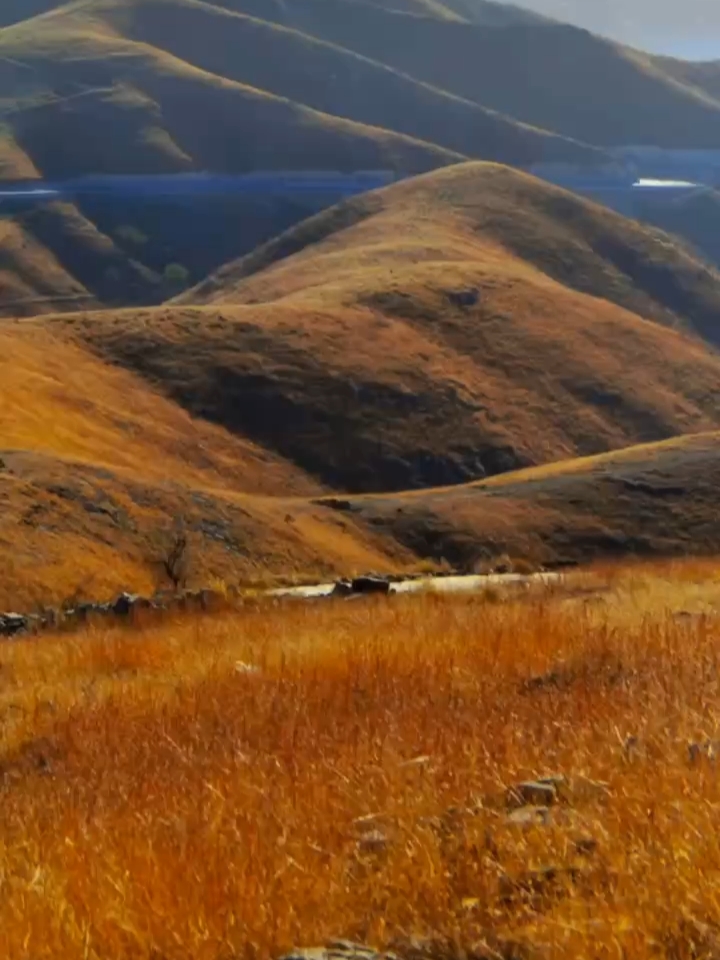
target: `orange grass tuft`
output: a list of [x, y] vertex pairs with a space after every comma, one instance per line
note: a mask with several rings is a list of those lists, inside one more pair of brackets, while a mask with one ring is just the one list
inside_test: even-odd
[[[170, 621], [138, 631], [118, 629], [7, 645], [0, 650], [2, 745], [0, 947], [3, 957], [195, 960], [273, 956], [292, 946], [342, 935], [384, 946], [409, 935], [438, 937], [462, 946], [508, 938], [554, 957], [691, 957], [691, 936], [711, 938], [720, 916], [715, 889], [720, 870], [716, 825], [720, 790], [712, 756], [690, 761], [687, 741], [713, 740], [719, 723], [720, 629], [709, 608], [697, 619], [692, 614], [703, 583], [712, 602], [712, 565], [675, 578], [675, 566], [634, 568], [627, 578], [599, 569], [549, 593], [455, 599], [433, 595], [377, 602], [264, 605], [211, 619]], [[547, 826], [509, 823], [505, 790], [523, 778], [558, 773], [568, 778]], [[538, 884], [530, 872], [554, 866], [556, 879]]]

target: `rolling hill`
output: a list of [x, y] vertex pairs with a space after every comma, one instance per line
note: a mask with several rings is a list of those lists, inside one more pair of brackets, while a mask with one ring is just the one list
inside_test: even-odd
[[[609, 162], [606, 147], [630, 143], [685, 147], [720, 147], [720, 105], [712, 65], [697, 66], [645, 55], [514, 6], [478, 0], [292, 0], [77, 0], [71, 3], [37, 0], [25, 5], [12, 0], [0, 12], [0, 178], [13, 180], [70, 178], [90, 173], [140, 174], [274, 170], [389, 170], [399, 179], [475, 158], [524, 167], [554, 162], [598, 170]], [[181, 265], [192, 283], [337, 200], [336, 196], [246, 196], [223, 203], [130, 202], [94, 197], [77, 199], [72, 218], [81, 217], [116, 250], [123, 266], [90, 260], [71, 223], [61, 226], [62, 251], [50, 243], [47, 286], [18, 297], [28, 284], [22, 279], [7, 284], [6, 315], [23, 299], [22, 312], [87, 305], [157, 304], [168, 292], [157, 280], [169, 266]], [[22, 232], [32, 232], [22, 211], [3, 203], [0, 212]], [[67, 299], [77, 286], [84, 300]]]
[[57, 602], [73, 597], [108, 597], [124, 589], [149, 591], [163, 583], [160, 563], [179, 528], [191, 542], [191, 579], [202, 585], [221, 577], [232, 583], [273, 572], [329, 573], [391, 565], [408, 554], [399, 547], [378, 546], [378, 537], [317, 507], [293, 521], [283, 498], [319, 496], [324, 488], [286, 461], [266, 449], [189, 415], [131, 374], [106, 364], [37, 323], [0, 323], [0, 610]]
[[352, 200], [304, 222], [161, 309], [99, 314], [82, 313], [50, 321], [53, 330], [140, 374], [193, 412], [281, 454], [332, 488], [383, 490], [461, 482], [527, 465], [720, 427], [720, 359], [710, 344], [719, 340], [720, 275], [667, 237], [524, 174], [489, 164], [456, 165]]
[[631, 552], [708, 551], [719, 544], [713, 504], [720, 440], [719, 274], [670, 238], [508, 167], [472, 162], [444, 168], [346, 202], [303, 222], [165, 306], [82, 312], [0, 323], [0, 552], [0, 606], [24, 606], [87, 594], [103, 598], [124, 588], [147, 592], [162, 581], [160, 559], [178, 528], [192, 540], [193, 583], [248, 581], [270, 573], [322, 577], [377, 569], [408, 570], [427, 557], [469, 568], [506, 552], [544, 564]]
[[[699, 87], [692, 77], [695, 68], [688, 66], [688, 79], [678, 75], [684, 64], [664, 61], [571, 26], [553, 21], [513, 15], [493, 18], [481, 13], [458, 18], [395, 11], [377, 5], [349, 0], [297, 0], [291, 5], [269, 3], [263, 16], [305, 31], [340, 47], [354, 51], [440, 89], [482, 104], [518, 120], [598, 146], [651, 144], [664, 147], [717, 148], [720, 143], [717, 120], [720, 103], [713, 92]], [[224, 0], [232, 8], [258, 14], [258, 0]]]
[[49, 202], [0, 220], [0, 316], [28, 316], [60, 310], [94, 307], [109, 303], [142, 303], [159, 301], [167, 291], [156, 274], [135, 259], [100, 230], [71, 203]]
[[717, 432], [681, 438], [510, 474], [476, 484], [395, 496], [352, 498], [343, 502], [343, 516], [362, 522], [421, 556], [444, 558], [459, 568], [471, 571], [502, 555], [551, 566], [605, 559], [658, 556], [717, 555], [720, 538], [720, 521], [717, 509], [717, 491], [720, 480], [720, 436]]

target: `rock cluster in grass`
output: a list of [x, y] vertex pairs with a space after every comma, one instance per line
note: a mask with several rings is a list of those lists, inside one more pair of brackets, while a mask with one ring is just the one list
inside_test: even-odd
[[[86, 602], [55, 608], [49, 608], [37, 613], [24, 614], [15, 612], [0, 613], [0, 638], [8, 638], [58, 628], [67, 628], [103, 619], [131, 619], [142, 611], [206, 612], [221, 608], [228, 599], [240, 599], [240, 591], [230, 589], [227, 594], [208, 589], [160, 595], [151, 598], [125, 592], [108, 603]], [[404, 578], [397, 576], [367, 575], [348, 580], [338, 580], [328, 596], [336, 598], [390, 594], [391, 583]]]
[[9, 638], [55, 629], [67, 629], [86, 623], [107, 620], [121, 620], [131, 619], [141, 611], [208, 611], [218, 608], [224, 599], [224, 595], [212, 590], [204, 589], [196, 591], [187, 591], [176, 595], [147, 598], [136, 594], [122, 593], [112, 601], [105, 603], [85, 602], [70, 606], [46, 609], [37, 613], [22, 614], [13, 612], [0, 613], [0, 637]]
[[[575, 807], [576, 803], [599, 798], [608, 794], [608, 784], [581, 776], [570, 778], [555, 773], [516, 783], [497, 795], [488, 795], [472, 807], [450, 807], [440, 815], [421, 819], [420, 824], [433, 830], [442, 840], [451, 842], [465, 831], [469, 821], [488, 809], [509, 825], [524, 828], [565, 825], [570, 828], [568, 839], [569, 862], [533, 866], [528, 869], [501, 875], [498, 888], [499, 904], [510, 909], [517, 905], [539, 909], [592, 880], [592, 864], [600, 850], [598, 840], [590, 832]], [[531, 960], [538, 952], [529, 944], [513, 938], [504, 939], [489, 931], [479, 942], [461, 946], [444, 938], [406, 938], [391, 942], [388, 949], [380, 949], [346, 940], [333, 940], [321, 946], [294, 949], [279, 960], [491, 960]], [[395, 841], [391, 830], [379, 828], [377, 815], [370, 815], [355, 822], [361, 828], [357, 846], [358, 854], [365, 858], [382, 858]], [[463, 907], [471, 908], [478, 902], [470, 898], [463, 901]]]

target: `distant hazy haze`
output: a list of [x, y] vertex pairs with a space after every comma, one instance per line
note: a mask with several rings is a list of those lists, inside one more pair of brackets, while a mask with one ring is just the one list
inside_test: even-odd
[[720, 0], [515, 0], [519, 5], [566, 22], [572, 23], [648, 50], [700, 59], [720, 59]]

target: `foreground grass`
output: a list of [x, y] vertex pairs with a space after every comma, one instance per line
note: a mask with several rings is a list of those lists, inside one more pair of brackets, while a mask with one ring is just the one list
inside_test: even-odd
[[[720, 790], [712, 756], [689, 760], [688, 741], [714, 740], [720, 718], [720, 630], [713, 617], [715, 568], [703, 566], [599, 572], [552, 594], [454, 599], [431, 595], [398, 601], [259, 607], [226, 616], [7, 645], [0, 650], [2, 777], [0, 804], [0, 951], [4, 957], [184, 960], [275, 956], [290, 947], [342, 935], [384, 947], [409, 936], [432, 937], [465, 949], [483, 941], [504, 956], [536, 951], [555, 957], [709, 957], [720, 925], [720, 847], [716, 832]], [[547, 824], [518, 825], [509, 820], [504, 793], [520, 779], [558, 773], [568, 778]]]

